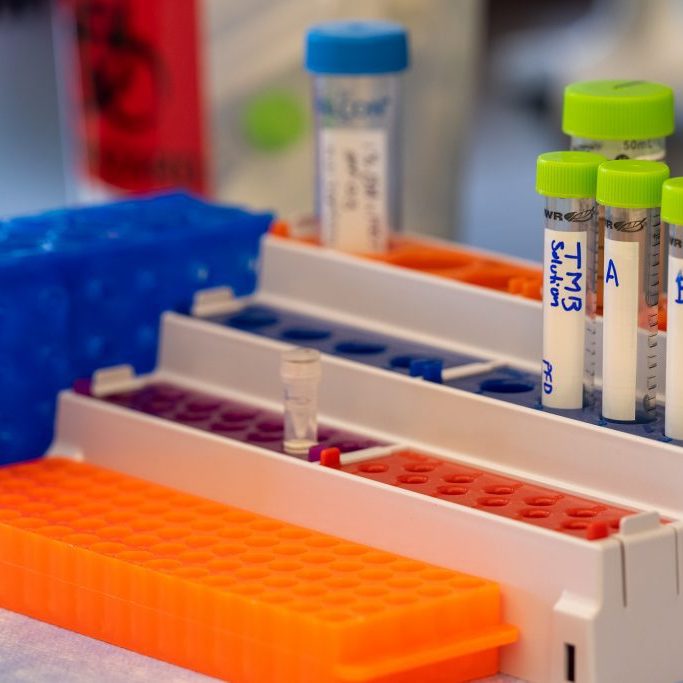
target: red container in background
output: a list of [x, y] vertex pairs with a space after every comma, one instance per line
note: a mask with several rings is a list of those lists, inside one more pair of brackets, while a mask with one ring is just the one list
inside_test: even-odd
[[71, 123], [82, 162], [76, 161], [78, 175], [85, 172], [89, 184], [107, 186], [114, 191], [142, 192], [173, 187], [180, 187], [204, 194], [207, 188], [200, 75], [197, 0], [60, 0], [60, 25], [76, 49], [69, 49], [70, 59], [65, 60], [76, 77], [66, 74]]

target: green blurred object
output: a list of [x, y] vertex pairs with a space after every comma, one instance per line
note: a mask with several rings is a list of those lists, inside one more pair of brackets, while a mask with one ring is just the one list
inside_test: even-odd
[[301, 138], [308, 126], [307, 103], [303, 103], [297, 95], [291, 92], [283, 90], [269, 90], [256, 95], [246, 102], [242, 114], [241, 121], [246, 139], [255, 148], [266, 151], [276, 151], [286, 148]]

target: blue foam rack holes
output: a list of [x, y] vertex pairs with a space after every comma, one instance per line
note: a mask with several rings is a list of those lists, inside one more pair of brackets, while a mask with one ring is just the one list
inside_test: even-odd
[[[247, 306], [235, 314], [213, 318], [214, 322], [266, 337], [295, 343], [318, 349], [322, 352], [377, 367], [436, 381], [441, 369], [484, 360], [448, 351], [441, 348], [413, 343], [397, 337], [368, 332], [363, 329], [337, 323], [325, 318], [303, 315], [278, 307], [254, 304]], [[675, 445], [683, 445], [683, 441], [673, 441], [663, 435], [663, 409], [659, 406], [656, 419], [651, 422], [618, 423], [602, 420], [597, 411], [588, 409], [560, 411], [542, 408], [540, 401], [540, 375], [507, 366], [498, 369], [462, 378], [444, 381], [444, 385], [533, 409], [541, 410], [557, 415], [652, 440], [666, 441]], [[596, 405], [600, 406], [600, 393], [596, 392]], [[430, 373], [431, 369], [437, 367], [436, 373]]]
[[34, 457], [44, 452], [51, 439], [56, 393], [80, 376], [87, 376], [100, 367], [129, 362], [139, 372], [149, 371], [155, 362], [159, 314], [168, 309], [187, 313], [196, 290], [227, 285], [239, 296], [254, 291], [260, 239], [272, 221], [272, 215], [210, 204], [185, 194], [177, 193], [92, 207], [54, 211], [0, 222], [0, 463]]
[[446, 385], [526, 407], [610, 429], [652, 440], [666, 441], [678, 445], [683, 445], [681, 441], [672, 441], [663, 436], [663, 407], [658, 407], [655, 420], [648, 422], [614, 422], [605, 420], [599, 416], [599, 407], [601, 403], [601, 393], [595, 389], [594, 399], [596, 408], [587, 408], [571, 410], [559, 410], [543, 408], [540, 401], [541, 389], [540, 376], [510, 367], [504, 367], [479, 375], [445, 382]]
[[348, 325], [339, 324], [333, 321], [292, 312], [279, 307], [259, 305], [249, 305], [235, 314], [213, 318], [214, 322], [269, 338], [314, 348], [324, 353], [334, 355], [377, 367], [394, 370], [409, 375], [411, 364], [419, 360], [441, 360], [446, 368], [482, 360], [478, 358], [425, 345], [406, 341], [400, 338], [371, 332]]

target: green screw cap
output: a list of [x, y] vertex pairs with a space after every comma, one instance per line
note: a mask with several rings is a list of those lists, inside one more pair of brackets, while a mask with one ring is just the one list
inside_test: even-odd
[[540, 195], [564, 198], [591, 198], [595, 197], [598, 166], [607, 160], [603, 156], [592, 152], [576, 151], [560, 151], [541, 154], [537, 159], [536, 176], [536, 190]]
[[596, 200], [601, 204], [614, 207], [641, 209], [659, 207], [661, 203], [662, 193], [662, 184], [669, 176], [669, 169], [667, 165], [661, 162], [638, 160], [614, 160], [603, 163], [598, 170]]
[[662, 195], [661, 218], [668, 223], [676, 225], [683, 225], [683, 177], [677, 177], [665, 181], [662, 187]]
[[562, 130], [570, 136], [600, 140], [616, 139], [627, 140], [635, 139], [639, 140], [666, 137], [674, 132], [674, 91], [666, 85], [644, 81], [604, 80], [573, 83], [565, 87]]

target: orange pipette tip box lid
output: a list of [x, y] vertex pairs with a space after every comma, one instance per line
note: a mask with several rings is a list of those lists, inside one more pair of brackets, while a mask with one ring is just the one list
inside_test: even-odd
[[499, 587], [492, 582], [407, 559], [89, 465], [56, 458], [0, 468], [0, 606], [127, 648], [237, 683], [328, 683], [349, 681], [398, 682], [463, 681], [497, 672], [499, 646], [517, 640], [516, 628], [501, 623]]

